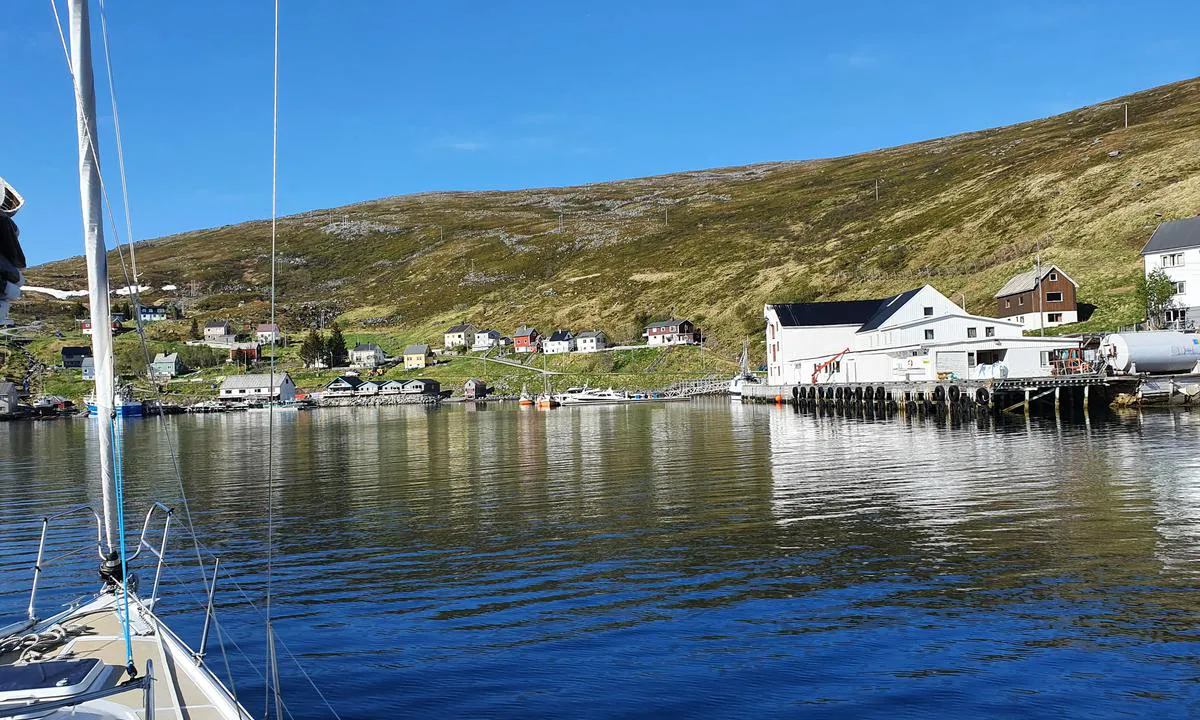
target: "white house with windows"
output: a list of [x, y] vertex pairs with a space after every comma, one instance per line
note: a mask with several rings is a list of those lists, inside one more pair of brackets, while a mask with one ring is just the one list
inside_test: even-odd
[[883, 299], [814, 303], [776, 304], [765, 305], [768, 384], [776, 385], [935, 380], [952, 377], [979, 379], [1050, 375], [1052, 351], [1079, 348], [1079, 341], [1068, 338], [1024, 336], [1022, 324], [1010, 320], [970, 315], [931, 286], [927, 285]]
[[587, 331], [579, 333], [575, 339], [575, 352], [584, 353], [596, 352], [604, 349], [607, 347], [605, 334], [601, 331]]
[[1141, 252], [1144, 263], [1144, 271], [1147, 276], [1157, 269], [1162, 269], [1175, 284], [1174, 307], [1168, 311], [1166, 319], [1172, 327], [1188, 327], [1200, 319], [1200, 216], [1187, 219], [1163, 223], [1158, 226]]
[[502, 337], [500, 332], [495, 330], [477, 330], [474, 336], [474, 341], [471, 347], [472, 351], [485, 351], [498, 346], [502, 346]]
[[226, 378], [220, 387], [219, 398], [224, 401], [253, 400], [277, 400], [285, 402], [294, 400], [296, 387], [287, 372], [273, 374], [274, 386], [271, 382], [272, 374], [255, 374], [231, 376]]
[[444, 334], [444, 347], [447, 349], [458, 347], [464, 347], [471, 348], [475, 343], [476, 327], [470, 324], [457, 324], [447, 329]]
[[386, 363], [387, 359], [386, 353], [377, 344], [371, 343], [358, 343], [349, 353], [350, 367], [355, 368], [372, 368], [377, 367]]
[[575, 349], [575, 335], [569, 330], [555, 330], [549, 337], [544, 339], [542, 345], [544, 354], [559, 354], [568, 353]]
[[263, 323], [256, 326], [256, 338], [257, 342], [264, 345], [268, 345], [272, 343], [280, 344], [283, 340], [283, 336], [277, 324], [269, 323]]

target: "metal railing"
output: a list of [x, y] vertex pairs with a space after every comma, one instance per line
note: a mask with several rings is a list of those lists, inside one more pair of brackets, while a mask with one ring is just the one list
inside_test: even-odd
[[[91, 516], [96, 525], [96, 548], [98, 556], [101, 560], [105, 559], [102, 522], [98, 514], [91, 506], [83, 505], [74, 507], [42, 518], [42, 525], [35, 564], [34, 565], [29, 604], [27, 610], [28, 624], [35, 624], [38, 620], [36, 609], [37, 594], [42, 574], [47, 566], [79, 552], [85, 548], [76, 548], [45, 559], [45, 549], [51, 521], [74, 515], [86, 513]], [[157, 597], [171, 521], [173, 517], [173, 510], [160, 502], [155, 502], [146, 513], [135, 551], [125, 562], [130, 563], [138, 557], [144, 549], [154, 555], [157, 561], [149, 607], [153, 607]], [[165, 516], [161, 540], [157, 549], [147, 542], [146, 538], [152, 518], [157, 511]]]

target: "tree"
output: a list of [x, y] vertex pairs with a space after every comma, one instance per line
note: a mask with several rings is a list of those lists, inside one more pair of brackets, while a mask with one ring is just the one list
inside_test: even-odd
[[311, 329], [305, 337], [302, 343], [299, 353], [299, 357], [306, 367], [312, 367], [315, 363], [326, 355], [327, 349], [327, 345], [323, 338], [319, 335], [315, 329]]
[[189, 331], [189, 339], [197, 340], [201, 338], [200, 328], [199, 330], [198, 322], [196, 318], [192, 318], [192, 319]]
[[1175, 282], [1169, 277], [1163, 269], [1159, 268], [1147, 274], [1142, 274], [1139, 278], [1135, 294], [1140, 305], [1145, 309], [1148, 322], [1152, 328], [1161, 328], [1165, 326], [1165, 318], [1167, 311], [1174, 307]]
[[329, 356], [330, 367], [338, 367], [344, 364], [348, 356], [346, 342], [339, 325], [335, 321], [332, 326], [330, 337], [327, 342], [326, 351]]

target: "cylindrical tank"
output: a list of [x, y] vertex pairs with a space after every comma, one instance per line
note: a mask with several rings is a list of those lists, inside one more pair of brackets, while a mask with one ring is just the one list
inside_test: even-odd
[[1132, 333], [1114, 333], [1105, 337], [1100, 346], [1100, 354], [1117, 373], [1139, 372], [1158, 373], [1187, 372], [1193, 369], [1200, 360], [1200, 336], [1173, 331], [1156, 331]]

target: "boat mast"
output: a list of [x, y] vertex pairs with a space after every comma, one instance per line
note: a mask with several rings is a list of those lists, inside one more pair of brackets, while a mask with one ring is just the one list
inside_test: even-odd
[[101, 187], [95, 117], [95, 98], [88, 0], [69, 0], [69, 22], [72, 70], [75, 93], [79, 150], [79, 174], [95, 373], [95, 400], [100, 453], [100, 464], [105, 536], [107, 547], [112, 549], [116, 532], [113, 436], [115, 383], [107, 260], [103, 231]]

